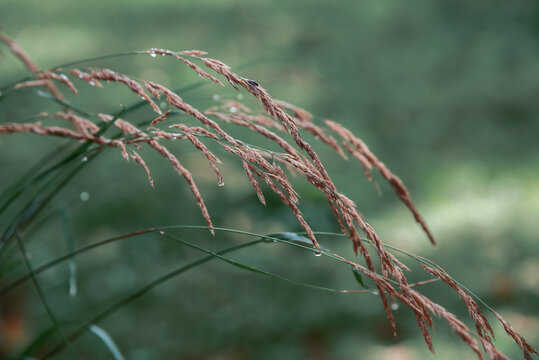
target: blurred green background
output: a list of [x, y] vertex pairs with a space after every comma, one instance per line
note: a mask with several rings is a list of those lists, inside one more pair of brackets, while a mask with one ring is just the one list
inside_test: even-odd
[[[0, 30], [18, 42], [43, 68], [98, 55], [155, 47], [175, 50], [202, 49], [231, 66], [234, 71], [263, 85], [274, 96], [312, 111], [316, 122], [328, 117], [349, 127], [403, 180], [440, 244], [432, 248], [406, 209], [379, 175], [382, 195], [365, 179], [357, 162], [339, 160], [322, 145], [317, 147], [338, 187], [358, 204], [359, 209], [387, 243], [432, 259], [501, 313], [532, 345], [539, 346], [539, 147], [537, 138], [539, 134], [539, 4], [535, 1], [336, 1], [161, 0], [157, 1], [1, 1]], [[319, 292], [249, 273], [215, 260], [164, 284], [100, 323], [128, 359], [431, 359], [410, 310], [395, 310], [399, 336], [394, 339], [378, 298], [370, 294], [336, 294]], [[37, 266], [66, 252], [61, 213], [71, 221], [76, 247], [151, 225], [205, 224], [185, 182], [160, 157], [144, 153], [157, 185], [151, 189], [142, 170], [132, 163], [125, 163], [116, 150], [109, 150], [83, 170], [58, 196], [25, 234], [32, 263]], [[38, 277], [56, 316], [70, 329], [162, 274], [202, 255], [152, 235], [146, 235], [98, 248], [77, 258], [78, 295], [68, 295], [68, 266], [63, 264]], [[178, 143], [174, 148], [181, 161], [192, 170], [206, 200], [215, 225], [261, 233], [301, 230], [289, 210], [270, 197], [267, 208], [260, 205], [233, 158], [222, 153], [225, 187], [219, 188], [203, 157], [191, 147]], [[293, 279], [338, 288], [359, 288], [348, 267], [283, 245], [265, 244], [236, 253], [234, 258]], [[4, 328], [13, 323], [19, 331], [14, 339], [0, 338], [2, 351], [20, 349], [51, 324], [30, 282], [1, 299]], [[135, 56], [94, 62], [84, 66], [104, 67], [176, 88], [199, 82], [197, 76], [173, 59]], [[63, 142], [31, 135], [0, 136], [0, 188], [5, 189], [46, 152]], [[96, 90], [77, 82], [81, 95], [67, 98], [87, 111], [112, 113], [138, 99], [119, 85]], [[0, 122], [21, 122], [43, 110], [53, 112], [62, 109], [28, 89], [0, 101]], [[322, 197], [297, 178], [302, 209], [315, 230], [339, 231]], [[471, 350], [440, 320], [433, 333], [437, 359], [474, 358]], [[425, 285], [422, 291], [472, 325], [459, 298], [441, 283]], [[183, 238], [217, 250], [248, 240], [241, 236], [219, 233], [213, 239], [205, 231], [176, 231]], [[234, 99], [237, 93], [208, 84], [179, 94], [201, 109], [214, 105], [213, 95]], [[27, 75], [23, 66], [1, 46], [0, 86]], [[96, 335], [86, 334], [74, 346], [86, 358], [112, 358]], [[511, 358], [522, 358], [520, 351], [495, 322], [496, 345]], [[322, 244], [352, 257], [351, 245], [340, 238], [321, 238]], [[132, 121], [153, 117], [147, 108], [129, 116]], [[17, 209], [16, 205], [0, 218], [2, 231]], [[427, 278], [420, 270], [409, 275], [414, 282]], [[7, 278], [26, 271], [21, 263]], [[56, 358], [70, 358], [68, 351]]]

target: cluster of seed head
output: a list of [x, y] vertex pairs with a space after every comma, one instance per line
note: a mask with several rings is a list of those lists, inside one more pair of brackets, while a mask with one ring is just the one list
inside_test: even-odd
[[[470, 346], [481, 360], [483, 357], [476, 336], [487, 354], [494, 359], [507, 359], [492, 344], [493, 330], [473, 298], [454, 281], [439, 267], [425, 265], [424, 270], [445, 282], [459, 294], [474, 321], [476, 332], [472, 331], [452, 314], [417, 291], [407, 282], [404, 272], [409, 269], [386, 250], [378, 235], [359, 213], [353, 201], [338, 191], [312, 145], [302, 138], [303, 131], [309, 133], [345, 159], [351, 156], [358, 159], [367, 177], [373, 182], [372, 170], [376, 168], [410, 210], [433, 244], [434, 239], [425, 222], [413, 204], [409, 194], [403, 184], [369, 149], [365, 143], [342, 125], [330, 120], [324, 120], [324, 125], [317, 125], [309, 112], [283, 101], [273, 99], [263, 87], [255, 81], [238, 76], [225, 63], [205, 56], [205, 52], [197, 50], [177, 52], [155, 48], [142, 52], [152, 56], [172, 56], [184, 63], [203, 78], [224, 86], [220, 80], [185, 57], [199, 61], [210, 70], [223, 77], [238, 91], [241, 87], [261, 103], [265, 112], [259, 113], [236, 101], [226, 100], [220, 105], [204, 110], [200, 110], [184, 101], [179, 95], [162, 85], [149, 81], [140, 82], [109, 69], [70, 69], [69, 74], [91, 85], [102, 87], [104, 82], [121, 83], [149, 104], [157, 115], [144, 131], [128, 121], [105, 114], [98, 115], [103, 122], [112, 122], [125, 135], [121, 138], [110, 139], [98, 134], [100, 127], [94, 122], [68, 110], [52, 115], [70, 122], [72, 127], [44, 126], [41, 120], [34, 123], [17, 123], [0, 125], [0, 133], [31, 132], [42, 135], [61, 136], [94, 143], [99, 146], [118, 147], [124, 160], [132, 159], [144, 169], [152, 186], [154, 185], [150, 170], [140, 153], [144, 145], [160, 154], [186, 180], [209, 227], [213, 227], [208, 209], [191, 173], [165, 145], [168, 140], [185, 139], [204, 155], [215, 174], [219, 185], [225, 185], [219, 167], [221, 160], [204, 143], [211, 140], [225, 151], [238, 157], [244, 172], [262, 204], [266, 203], [261, 181], [288, 206], [308, 235], [316, 249], [321, 249], [313, 231], [300, 211], [299, 198], [289, 179], [289, 174], [300, 174], [325, 196], [342, 232], [353, 242], [354, 250], [363, 256], [366, 267], [334, 254], [368, 277], [375, 283], [394, 332], [396, 327], [387, 296], [400, 301], [412, 310], [429, 349], [434, 350], [429, 330], [434, 325], [430, 313], [444, 318], [460, 337]], [[7, 44], [13, 53], [20, 58], [35, 75], [35, 79], [17, 84], [16, 88], [44, 86], [59, 100], [65, 101], [54, 82], [63, 84], [76, 94], [78, 90], [67, 75], [55, 70], [41, 71], [16, 43], [1, 34], [0, 40]], [[280, 150], [271, 152], [245, 143], [231, 135], [220, 126], [219, 122], [244, 127], [276, 144]], [[522, 349], [527, 360], [536, 352], [499, 314], [495, 313], [507, 332]], [[189, 126], [171, 121], [171, 113], [178, 110], [198, 120], [202, 126]], [[380, 274], [376, 269], [370, 254], [359, 235], [364, 233], [374, 246], [381, 268]], [[169, 108], [164, 114], [154, 99], [165, 99]], [[168, 128], [157, 128], [168, 122]], [[50, 117], [45, 112], [39, 118]]]

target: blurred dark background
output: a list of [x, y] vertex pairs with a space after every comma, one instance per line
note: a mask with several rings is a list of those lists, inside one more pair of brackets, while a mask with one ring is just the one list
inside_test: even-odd
[[[155, 47], [175, 50], [200, 49], [232, 66], [233, 71], [260, 83], [274, 96], [312, 111], [316, 121], [331, 118], [352, 129], [404, 182], [440, 244], [433, 248], [383, 178], [375, 176], [382, 189], [381, 196], [365, 178], [357, 162], [339, 160], [322, 146], [317, 147], [337, 185], [358, 207], [387, 243], [434, 260], [508, 319], [533, 345], [539, 345], [539, 194], [538, 95], [539, 85], [539, 5], [534, 1], [324, 1], [261, 1], [231, 0], [78, 2], [63, 0], [36, 2], [3, 0], [0, 5], [0, 30], [18, 42], [43, 68], [94, 56]], [[162, 285], [100, 323], [128, 359], [432, 359], [408, 309], [396, 310], [399, 335], [394, 339], [378, 298], [370, 294], [336, 294], [319, 292], [249, 273], [215, 260]], [[77, 247], [147, 226], [205, 224], [185, 182], [159, 157], [144, 153], [157, 183], [153, 190], [141, 169], [111, 149], [82, 171], [25, 233], [32, 262], [37, 266], [66, 252], [61, 213], [69, 217]], [[58, 319], [82, 322], [122, 297], [180, 265], [202, 255], [149, 234], [96, 249], [77, 258], [78, 295], [68, 295], [68, 268], [64, 263], [38, 277]], [[206, 162], [192, 147], [178, 143], [175, 152], [196, 177], [216, 226], [262, 233], [301, 230], [290, 211], [270, 197], [267, 208], [260, 205], [233, 158], [222, 153], [225, 187], [219, 188]], [[283, 245], [265, 244], [234, 254], [237, 259], [294, 279], [339, 288], [358, 288], [349, 268]], [[176, 89], [199, 81], [195, 74], [174, 59], [133, 56], [93, 62], [82, 66], [107, 67], [137, 78], [151, 79]], [[19, 328], [16, 339], [0, 338], [6, 348], [20, 349], [51, 324], [30, 282], [3, 299], [4, 319], [8, 313]], [[0, 136], [0, 185], [3, 190], [62, 140], [28, 135]], [[77, 82], [81, 95], [66, 94], [70, 101], [89, 111], [111, 113], [138, 100], [121, 86], [94, 89]], [[44, 110], [52, 112], [62, 109], [28, 89], [0, 101], [0, 122], [20, 122]], [[339, 231], [323, 198], [299, 179], [296, 184], [305, 216], [317, 231]], [[437, 359], [473, 358], [473, 352], [441, 321], [433, 331]], [[213, 95], [236, 99], [236, 92], [208, 84], [179, 94], [201, 110], [214, 104]], [[219, 232], [214, 239], [203, 231], [175, 231], [183, 238], [217, 250], [244, 241], [248, 238]], [[471, 325], [461, 300], [442, 284], [425, 285], [423, 291]], [[1, 46], [0, 86], [27, 75], [22, 65]], [[88, 333], [76, 343], [76, 348], [91, 359], [111, 356], [95, 336]], [[520, 352], [496, 322], [497, 346], [511, 358], [521, 358]], [[351, 245], [340, 238], [320, 238], [323, 244], [352, 257]], [[154, 116], [144, 108], [127, 118], [134, 121]], [[415, 282], [426, 278], [419, 270], [409, 275]], [[13, 214], [0, 217], [2, 231]], [[416, 265], [412, 259], [401, 257], [407, 264]], [[243, 93], [246, 105], [253, 102]]]

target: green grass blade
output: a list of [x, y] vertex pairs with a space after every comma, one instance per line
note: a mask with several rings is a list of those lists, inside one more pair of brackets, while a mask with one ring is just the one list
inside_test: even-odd
[[30, 357], [40, 349], [52, 335], [56, 332], [56, 327], [52, 326], [44, 330], [39, 333], [34, 339], [23, 351], [19, 356], [15, 358], [19, 359], [26, 359]]
[[[72, 254], [74, 250], [74, 240], [73, 233], [71, 217], [65, 209], [61, 211], [62, 223], [67, 249], [69, 254]], [[70, 257], [68, 261], [69, 273], [69, 295], [73, 297], [77, 295], [77, 277], [76, 275], [77, 271], [76, 262], [74, 261], [74, 257]]]
[[[199, 246], [190, 242], [186, 241], [174, 236], [164, 233], [159, 232], [161, 235], [167, 237], [176, 241], [184, 245], [208, 254], [217, 258], [223, 261], [239, 268], [245, 270], [262, 275], [287, 282], [297, 285], [314, 289], [332, 292], [344, 292], [341, 290], [314, 285], [296, 281], [273, 273], [268, 272], [264, 270], [251, 266], [239, 262], [225, 257], [217, 253]], [[263, 242], [265, 240], [259, 239]]]
[[111, 353], [115, 360], [125, 360], [119, 349], [109, 334], [105, 330], [100, 327], [96, 325], [90, 325], [88, 328], [90, 332], [94, 333], [105, 345]]
[[15, 237], [19, 246], [20, 252], [24, 260], [26, 266], [31, 276], [32, 281], [36, 290], [45, 309], [50, 319], [53, 324], [55, 330], [59, 335], [63, 342], [69, 349], [74, 356], [76, 354], [67, 341], [67, 340], [60, 328], [57, 320], [51, 308], [46, 299], [45, 295], [40, 286], [38, 282], [34, 272], [27, 255], [26, 250], [22, 241], [19, 235], [15, 232]]
[[[106, 244], [116, 241], [148, 233], [155, 230], [150, 228], [126, 234], [116, 237], [97, 242], [93, 244], [89, 245], [77, 250], [75, 250], [50, 262], [35, 269], [34, 270], [34, 274], [39, 274], [59, 264], [76, 256], [85, 252]], [[31, 278], [31, 272], [20, 277], [13, 281], [9, 284], [0, 289], [0, 297], [6, 294], [13, 289], [27, 280]]]
[[[130, 295], [122, 299], [103, 311], [99, 314], [69, 335], [68, 340], [72, 342], [84, 334], [92, 324], [98, 323], [106, 318], [159, 285], [189, 270], [215, 258], [213, 255], [209, 255], [198, 260], [178, 268], [153, 281]], [[258, 239], [250, 242], [234, 246], [228, 248], [218, 252], [219, 255], [221, 255], [258, 244], [262, 242], [262, 240]], [[42, 359], [46, 359], [56, 354], [65, 347], [65, 343], [60, 343], [45, 355]]]

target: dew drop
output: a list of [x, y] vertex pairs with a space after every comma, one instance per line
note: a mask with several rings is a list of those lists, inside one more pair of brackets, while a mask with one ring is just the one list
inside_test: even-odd
[[392, 303], [390, 307], [391, 307], [392, 310], [398, 310], [399, 308], [399, 304], [397, 303]]
[[373, 295], [379, 295], [379, 291], [377, 290], [375, 290], [371, 292]]
[[237, 108], [233, 106], [231, 107], [230, 108], [230, 112], [232, 113], [236, 113], [237, 112]]
[[90, 196], [88, 192], [81, 192], [80, 195], [80, 199], [85, 202], [89, 200]]
[[212, 98], [214, 99], [212, 100], [218, 101], [220, 98], [220, 96], [216, 94], [214, 94]]
[[237, 95], [237, 99], [240, 100], [242, 100], [244, 96], [240, 93], [240, 94]]
[[94, 80], [90, 80], [88, 83], [92, 86], [95, 86], [96, 84]]
[[224, 185], [224, 181], [223, 180], [219, 180], [218, 182], [218, 186], [221, 187], [225, 186]]
[[314, 256], [319, 257], [322, 255], [322, 251], [320, 249], [316, 249], [315, 247], [314, 253], [313, 251]]
[[160, 232], [159, 230], [159, 234], [164, 235], [165, 233], [165, 232], [161, 230]]
[[161, 101], [160, 106], [163, 110], [167, 105], [167, 103], [165, 102], [162, 102]]
[[88, 158], [87, 157], [83, 157], [81, 160], [81, 162], [87, 162], [88, 160]]
[[156, 53], [155, 52], [151, 52], [150, 55], [152, 57], [156, 57]]

